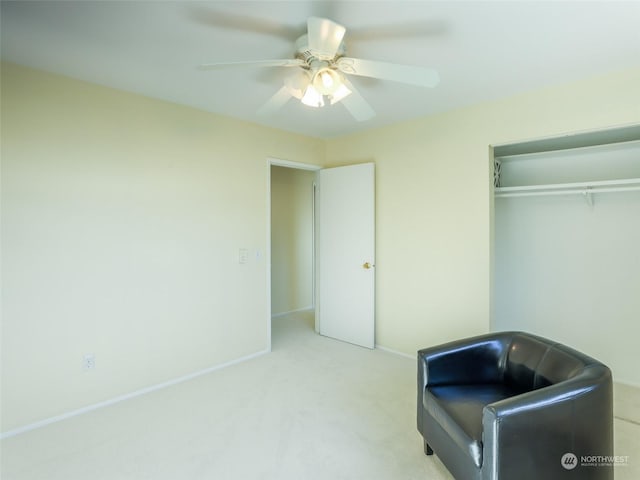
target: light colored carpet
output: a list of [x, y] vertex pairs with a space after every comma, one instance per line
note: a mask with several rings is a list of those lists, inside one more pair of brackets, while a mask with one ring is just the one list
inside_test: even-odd
[[[308, 312], [279, 318], [273, 321], [273, 353], [181, 384], [20, 435], [2, 441], [0, 465], [2, 480], [310, 480], [419, 480], [452, 480], [436, 456], [426, 457], [422, 451], [422, 440], [415, 427], [416, 377], [415, 361], [378, 350], [372, 351], [319, 336], [313, 332], [313, 316]], [[628, 456], [628, 463], [616, 468], [616, 480], [640, 479], [640, 424], [615, 419], [616, 454]]]
[[437, 458], [423, 455], [421, 438], [415, 428], [415, 361], [378, 350], [372, 351], [319, 336], [312, 331], [313, 316], [309, 312], [274, 319], [272, 353], [166, 389], [4, 440], [2, 447], [2, 480], [201, 479], [238, 480], [269, 479], [277, 480], [348, 479], [388, 480], [405, 479], [452, 479]]

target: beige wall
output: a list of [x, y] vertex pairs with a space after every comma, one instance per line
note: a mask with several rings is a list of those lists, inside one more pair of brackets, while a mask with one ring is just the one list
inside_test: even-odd
[[[640, 69], [614, 74], [326, 141], [286, 133], [147, 98], [9, 65], [2, 65], [2, 427], [4, 431], [267, 349], [267, 272], [263, 254], [266, 247], [268, 156], [306, 163], [336, 165], [375, 161], [377, 180], [377, 344], [412, 355], [417, 348], [489, 330], [491, 313], [492, 221], [490, 145], [640, 121]], [[84, 353], [96, 354], [97, 368], [89, 374], [80, 368]], [[250, 249], [248, 264], [238, 265], [238, 248]]]
[[[322, 163], [325, 144], [321, 141], [16, 66], [2, 64], [2, 432], [268, 349], [268, 309], [266, 264], [268, 179], [267, 156], [315, 164]], [[90, 372], [82, 371], [82, 358], [85, 353], [95, 354], [97, 368]], [[250, 249], [249, 262], [239, 265], [238, 248]]]
[[[412, 354], [419, 348], [465, 336], [487, 332], [490, 328], [492, 284], [492, 185], [489, 149], [492, 145], [640, 121], [640, 68], [504, 99], [327, 141], [327, 165], [337, 165], [368, 161], [376, 162], [377, 261], [376, 343], [390, 349]], [[640, 336], [638, 325], [629, 335]]]
[[284, 167], [272, 166], [271, 171], [271, 310], [273, 315], [313, 307], [313, 302], [313, 184], [315, 177], [315, 172]]

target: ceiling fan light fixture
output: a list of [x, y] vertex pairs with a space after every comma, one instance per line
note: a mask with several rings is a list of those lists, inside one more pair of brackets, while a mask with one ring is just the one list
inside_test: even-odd
[[308, 72], [304, 70], [300, 70], [285, 79], [284, 84], [288, 89], [291, 96], [301, 101], [305, 93], [306, 89], [310, 82], [310, 76]]
[[333, 95], [340, 87], [343, 83], [340, 74], [331, 68], [324, 68], [316, 72], [312, 79], [312, 83], [316, 90], [323, 95]]
[[316, 108], [324, 106], [324, 102], [323, 95], [315, 88], [313, 84], [310, 84], [306, 89], [304, 94], [301, 99], [302, 103], [308, 106], [314, 107]]
[[332, 105], [339, 102], [346, 97], [352, 93], [352, 92], [346, 85], [342, 84], [340, 84], [340, 85], [337, 89], [333, 94], [329, 96], [331, 105]]

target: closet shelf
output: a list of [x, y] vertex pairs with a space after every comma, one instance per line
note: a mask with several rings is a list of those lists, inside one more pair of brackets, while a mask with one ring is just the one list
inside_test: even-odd
[[640, 178], [628, 178], [626, 179], [567, 183], [557, 184], [499, 187], [495, 188], [495, 198], [531, 196], [577, 194], [588, 195], [597, 193], [620, 192], [640, 190]]

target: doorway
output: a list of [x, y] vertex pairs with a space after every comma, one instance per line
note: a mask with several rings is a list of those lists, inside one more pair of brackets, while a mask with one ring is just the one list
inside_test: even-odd
[[274, 322], [281, 321], [294, 317], [298, 318], [311, 328], [315, 328], [315, 292], [314, 225], [315, 171], [320, 167], [269, 159], [270, 243], [270, 318], [272, 335], [276, 335], [282, 329], [273, 329]]
[[[303, 311], [308, 312], [308, 326], [321, 335], [367, 348], [374, 348], [375, 342], [375, 185], [374, 166], [373, 162], [322, 169], [316, 166], [272, 159], [267, 159], [268, 197], [267, 250], [268, 254], [267, 285], [268, 322], [267, 327], [268, 345], [272, 347], [272, 318], [280, 315]], [[308, 227], [307, 241], [299, 243], [301, 249], [306, 250], [307, 266], [306, 272], [291, 253], [297, 250], [286, 244], [291, 241], [299, 241], [301, 237], [295, 233], [284, 240], [284, 248], [277, 246], [282, 241], [276, 238], [282, 231], [295, 232], [295, 228], [272, 224], [279, 203], [284, 203], [284, 225], [292, 221], [291, 209], [306, 203], [309, 207], [300, 209]], [[286, 187], [285, 200], [273, 199], [272, 189], [278, 189], [275, 178], [281, 174], [286, 177], [299, 175], [294, 170], [312, 171], [304, 181], [301, 196], [294, 199]], [[277, 167], [287, 167], [283, 170], [273, 170], [274, 182], [271, 171]], [[285, 184], [295, 183], [289, 179]]]

